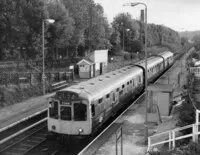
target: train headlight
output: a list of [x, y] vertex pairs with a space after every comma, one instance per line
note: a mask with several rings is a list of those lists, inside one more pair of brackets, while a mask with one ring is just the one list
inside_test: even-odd
[[52, 130], [55, 130], [56, 128], [56, 126], [54, 125], [52, 125]]
[[81, 128], [79, 128], [79, 134], [83, 133], [83, 129]]

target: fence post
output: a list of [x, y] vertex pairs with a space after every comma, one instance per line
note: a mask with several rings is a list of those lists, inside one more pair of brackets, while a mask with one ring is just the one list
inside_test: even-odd
[[172, 149], [176, 148], [175, 147], [175, 131], [173, 129], [172, 134]]
[[171, 150], [171, 132], [169, 132], [169, 150]]
[[148, 145], [147, 152], [149, 152], [151, 145], [151, 139], [152, 138], [148, 137]]
[[198, 125], [199, 119], [199, 114], [197, 108], [196, 110], [196, 125]]
[[193, 137], [192, 135], [193, 141], [193, 142], [197, 142], [198, 138], [197, 129], [197, 127], [199, 125], [193, 124], [192, 128], [193, 126], [192, 131]]

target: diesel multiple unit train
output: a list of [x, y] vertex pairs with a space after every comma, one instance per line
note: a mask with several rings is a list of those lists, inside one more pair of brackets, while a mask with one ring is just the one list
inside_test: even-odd
[[[134, 98], [144, 87], [144, 83], [145, 61], [143, 60], [135, 64], [124, 67], [89, 80], [69, 87], [56, 92], [55, 96], [51, 98], [48, 102], [48, 128], [49, 132], [61, 135], [76, 136], [85, 136], [90, 135], [96, 132], [103, 124], [107, 120], [112, 116], [130, 100]], [[174, 60], [174, 56], [172, 52], [166, 51], [157, 55], [149, 57], [147, 60], [147, 78], [149, 82], [157, 77], [166, 69], [171, 66]]]

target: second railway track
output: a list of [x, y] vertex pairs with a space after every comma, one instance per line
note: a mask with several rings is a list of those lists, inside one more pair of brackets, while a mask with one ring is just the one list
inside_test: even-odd
[[2, 144], [0, 148], [0, 154], [4, 155], [24, 155], [26, 154], [34, 148], [36, 147], [46, 140], [47, 132], [47, 130], [46, 119], [45, 119], [41, 121], [36, 125], [28, 130], [24, 132], [23, 132], [17, 136], [10, 140]]

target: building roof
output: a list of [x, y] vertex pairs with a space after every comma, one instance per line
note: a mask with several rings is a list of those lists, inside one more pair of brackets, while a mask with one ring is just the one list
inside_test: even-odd
[[87, 58], [84, 58], [78, 62], [77, 65], [80, 65], [85, 62], [86, 63], [89, 65], [95, 64], [94, 63], [91, 59]]

